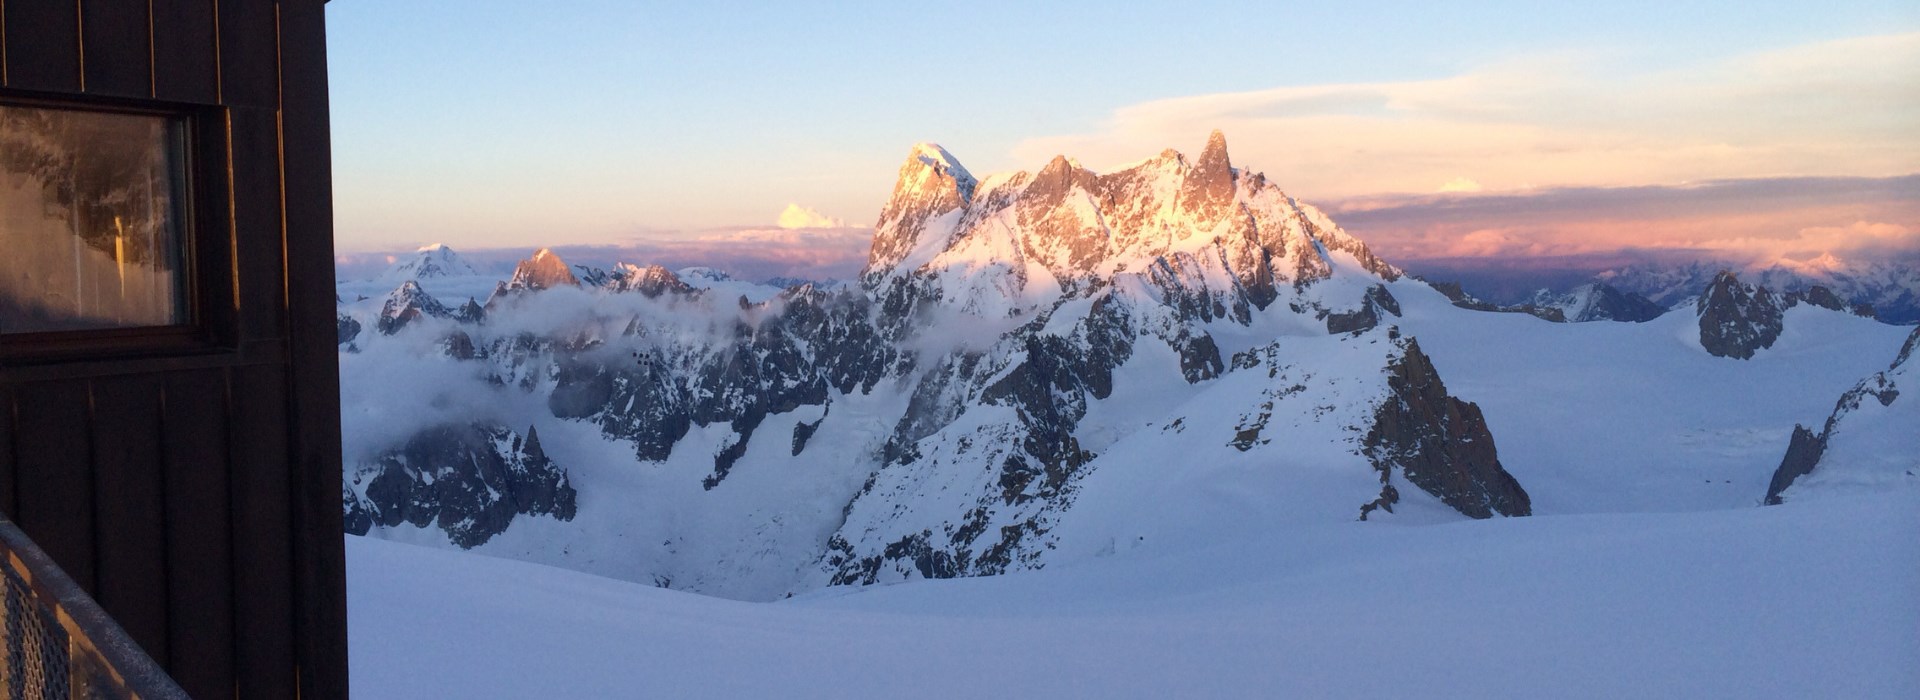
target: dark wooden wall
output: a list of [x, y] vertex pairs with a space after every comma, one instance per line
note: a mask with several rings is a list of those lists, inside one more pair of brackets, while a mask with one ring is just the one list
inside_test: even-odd
[[[323, 0], [0, 0], [0, 97], [114, 101], [188, 111], [194, 115], [196, 303], [204, 336], [195, 347], [93, 356], [0, 359], [0, 506], [196, 698], [346, 697], [345, 592], [339, 497], [341, 473], [333, 291], [331, 199]], [[0, 337], [19, 349], [23, 336]]]

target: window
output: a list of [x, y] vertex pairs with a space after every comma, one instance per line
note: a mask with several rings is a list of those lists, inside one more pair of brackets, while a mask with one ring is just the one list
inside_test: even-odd
[[172, 115], [0, 104], [0, 334], [176, 326], [190, 323], [186, 245], [186, 119]]

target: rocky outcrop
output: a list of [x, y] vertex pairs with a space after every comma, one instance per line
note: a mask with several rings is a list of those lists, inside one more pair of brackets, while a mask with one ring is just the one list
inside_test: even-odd
[[1730, 357], [1743, 360], [1752, 358], [1754, 353], [1774, 346], [1772, 341], [1779, 340], [1785, 305], [1766, 288], [1743, 283], [1729, 270], [1722, 270], [1707, 286], [1707, 290], [1694, 305], [1694, 312], [1700, 316], [1700, 346], [1715, 357]]
[[1397, 299], [1382, 285], [1376, 284], [1369, 288], [1363, 298], [1361, 306], [1355, 311], [1329, 314], [1326, 319], [1327, 329], [1330, 334], [1358, 334], [1376, 327], [1384, 315], [1400, 316], [1401, 312]]
[[362, 325], [355, 319], [343, 313], [338, 313], [337, 318], [337, 344], [344, 349], [349, 347], [362, 331]]
[[1803, 303], [1820, 308], [1848, 313], [1867, 318], [1874, 318], [1876, 312], [1871, 304], [1850, 302], [1842, 298], [1827, 286], [1814, 285], [1804, 290], [1787, 292], [1783, 297], [1785, 305], [1790, 308]]
[[408, 280], [393, 291], [384, 302], [375, 328], [383, 335], [390, 335], [413, 322], [425, 317], [448, 318], [455, 314], [420, 287], [416, 281]]
[[570, 521], [576, 513], [576, 493], [565, 470], [547, 458], [532, 427], [525, 436], [495, 424], [446, 424], [422, 430], [400, 446], [361, 466], [350, 484], [360, 487], [357, 498], [351, 489], [342, 495], [349, 533], [364, 534], [373, 526], [392, 527], [405, 523], [418, 527], [438, 526], [454, 544], [466, 549], [479, 545], [504, 531], [517, 515], [544, 515]]
[[[1838, 470], [1852, 473], [1834, 476], [1877, 485], [1900, 479], [1920, 485], [1920, 410], [1908, 393], [1920, 393], [1915, 387], [1915, 353], [1920, 350], [1920, 327], [1911, 332], [1888, 369], [1865, 378], [1842, 395], [1818, 433], [1804, 426], [1796, 425], [1784, 457], [1772, 475], [1763, 502], [1768, 505], [1780, 504], [1800, 478]], [[1828, 458], [1838, 448], [1840, 465]]]
[[[1404, 353], [1388, 365], [1389, 398], [1376, 409], [1374, 424], [1365, 436], [1363, 452], [1382, 475], [1382, 487], [1388, 487], [1392, 472], [1397, 469], [1407, 481], [1435, 496], [1454, 509], [1473, 518], [1531, 515], [1530, 497], [1500, 463], [1494, 441], [1478, 406], [1449, 395], [1436, 369], [1414, 340], [1406, 339]], [[1383, 488], [1382, 499], [1369, 506], [1389, 508], [1399, 495]]]

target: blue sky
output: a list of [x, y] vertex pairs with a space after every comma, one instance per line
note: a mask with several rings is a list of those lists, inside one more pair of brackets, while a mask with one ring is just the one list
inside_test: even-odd
[[[1830, 73], [1872, 77], [1878, 61], [1905, 60], [1913, 42], [1845, 43], [1920, 32], [1920, 6], [1912, 2], [1613, 2], [1570, 8], [1548, 3], [972, 3], [943, 7], [911, 3], [391, 2], [335, 0], [328, 7], [339, 246], [346, 251], [390, 250], [435, 240], [468, 247], [622, 243], [772, 223], [786, 205], [797, 202], [858, 225], [871, 222], [913, 142], [939, 141], [977, 172], [1036, 167], [1057, 150], [1097, 167], [1148, 156], [1162, 148], [1197, 149], [1211, 126], [1226, 128], [1239, 164], [1268, 171], [1301, 197], [1342, 198], [1372, 193], [1429, 192], [1455, 181], [1489, 189], [1670, 184], [1696, 178], [1893, 175], [1920, 170], [1920, 146], [1892, 125], [1920, 109], [1920, 99], [1897, 68], [1888, 80], [1832, 83]], [[1634, 147], [1531, 170], [1524, 152], [1475, 159], [1481, 148], [1429, 152], [1406, 145], [1373, 150], [1383, 123], [1411, 141], [1465, 143], [1527, 133], [1541, 152], [1634, 140]], [[1750, 99], [1780, 92], [1808, 104], [1840, 94], [1836, 109], [1892, 102], [1884, 117], [1793, 130], [1794, 114], [1764, 115], [1762, 128], [1740, 123]], [[1628, 167], [1645, 151], [1691, 153], [1702, 155], [1661, 167]], [[1768, 74], [1812, 76], [1787, 84], [1747, 83], [1757, 65]], [[1555, 90], [1620, 97], [1592, 104], [1552, 96]], [[1693, 84], [1739, 86], [1723, 98], [1698, 96]], [[1407, 162], [1432, 165], [1396, 180]], [[1712, 150], [1725, 141], [1741, 153]]]

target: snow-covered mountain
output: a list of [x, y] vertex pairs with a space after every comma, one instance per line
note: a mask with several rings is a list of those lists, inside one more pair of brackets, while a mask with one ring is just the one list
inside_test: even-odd
[[1875, 493], [1920, 486], [1920, 358], [1920, 328], [1916, 328], [1887, 368], [1873, 374], [1843, 393], [1818, 433], [1796, 424], [1785, 455], [1769, 483], [1765, 499], [1769, 504], [1846, 492]]
[[381, 280], [396, 284], [405, 280], [424, 281], [440, 278], [474, 276], [481, 273], [448, 246], [436, 243], [422, 247], [409, 256], [398, 259], [380, 276]]
[[1570, 322], [1612, 321], [1631, 322], [1650, 321], [1666, 312], [1666, 308], [1638, 294], [1622, 291], [1604, 282], [1589, 282], [1564, 293], [1556, 293], [1542, 289], [1528, 303], [1538, 308], [1558, 309], [1563, 319]]
[[1809, 261], [1779, 261], [1768, 263], [1745, 263], [1715, 260], [1698, 260], [1676, 263], [1642, 263], [1599, 272], [1594, 278], [1622, 291], [1639, 294], [1668, 309], [1702, 295], [1721, 271], [1732, 270], [1746, 279], [1780, 293], [1803, 292], [1822, 286], [1849, 305], [1869, 305], [1874, 316], [1890, 323], [1905, 324], [1920, 322], [1920, 264], [1909, 260], [1842, 261], [1828, 254]]
[[574, 517], [576, 497], [565, 470], [546, 457], [533, 427], [522, 434], [500, 425], [448, 424], [421, 429], [400, 446], [356, 468], [343, 485], [343, 506], [346, 532], [364, 535], [375, 526], [394, 527], [406, 522], [418, 528], [438, 527], [456, 546], [476, 546], [505, 530], [516, 515], [549, 515], [564, 521]]
[[[1606, 508], [1750, 502], [1766, 467], [1746, 468], [1747, 453], [1694, 433], [1704, 425], [1757, 440], [1785, 430], [1867, 369], [1851, 357], [1896, 329], [1815, 305], [1735, 305], [1774, 334], [1743, 363], [1717, 357], [1706, 327], [1745, 332], [1706, 310], [1634, 324], [1552, 324], [1527, 314], [1484, 313], [1400, 272], [1319, 212], [1256, 173], [1234, 167], [1218, 132], [1193, 160], [1174, 150], [1120, 169], [1097, 173], [1061, 156], [1035, 171], [975, 176], [943, 147], [913, 147], [882, 210], [868, 261], [856, 284], [775, 286], [740, 282], [708, 268], [572, 267], [544, 248], [522, 264], [483, 307], [429, 306], [428, 283], [404, 283], [384, 300], [343, 302], [341, 324], [384, 329], [342, 340], [344, 416], [352, 474], [383, 473], [429, 430], [530, 424], [578, 497], [570, 522], [536, 507], [480, 538], [459, 535], [463, 514], [374, 518], [367, 532], [378, 537], [462, 546], [686, 590], [762, 601], [823, 586], [991, 574], [1209, 541], [1224, 532], [1349, 521], [1424, 523]], [[1672, 378], [1686, 389], [1658, 403], [1614, 395], [1632, 383], [1583, 381], [1606, 366]]]

